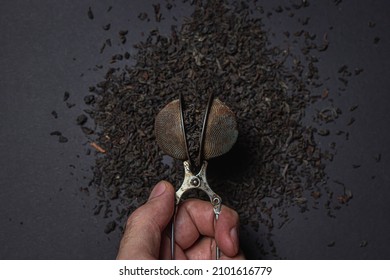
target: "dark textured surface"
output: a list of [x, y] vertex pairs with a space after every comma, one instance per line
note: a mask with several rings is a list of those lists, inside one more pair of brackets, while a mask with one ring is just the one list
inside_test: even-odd
[[[118, 30], [132, 28], [127, 36], [127, 48], [142, 39], [142, 33], [156, 26], [155, 21], [141, 21], [137, 16], [144, 11], [153, 16], [153, 1], [141, 1], [136, 5], [126, 1], [114, 1], [108, 14], [109, 4], [95, 1], [80, 3], [73, 1], [7, 1], [0, 4], [0, 24], [1, 28], [0, 51], [1, 76], [0, 81], [0, 212], [0, 259], [99, 259], [114, 258], [120, 237], [118, 231], [107, 235], [104, 230], [108, 220], [92, 214], [96, 199], [92, 193], [88, 196], [79, 190], [87, 185], [91, 176], [90, 166], [94, 164], [94, 157], [85, 155], [86, 138], [75, 121], [82, 112], [83, 98], [89, 87], [102, 79], [105, 71], [97, 71], [96, 65], [107, 66], [110, 56], [108, 52], [98, 53], [109, 32], [116, 34]], [[314, 210], [304, 213], [291, 213], [292, 221], [280, 229], [272, 231], [273, 241], [279, 257], [290, 259], [367, 259], [389, 258], [390, 205], [387, 198], [390, 194], [390, 156], [388, 124], [390, 120], [388, 91], [389, 85], [389, 4], [385, 1], [372, 1], [369, 5], [366, 1], [342, 2], [337, 5], [332, 1], [315, 1], [303, 12], [311, 19], [307, 28], [324, 35], [332, 25], [329, 49], [320, 57], [322, 76], [331, 78], [335, 89], [343, 84], [338, 80], [338, 69], [345, 64], [351, 69], [362, 68], [363, 72], [349, 81], [347, 91], [336, 102], [347, 112], [350, 103], [360, 105], [354, 112], [344, 114], [338, 123], [339, 129], [345, 129], [352, 116], [356, 121], [348, 127], [349, 139], [338, 146], [334, 161], [327, 166], [328, 175], [334, 180], [341, 181], [353, 191], [353, 198], [347, 206], [336, 212], [336, 218], [329, 218], [324, 211]], [[294, 29], [294, 21], [286, 16], [280, 17], [276, 15], [264, 19], [265, 27], [275, 33], [274, 43], [281, 41], [281, 33], [287, 29]], [[257, 256], [253, 242], [264, 242], [262, 233], [242, 233], [243, 244], [248, 256]], [[275, 7], [288, 1], [273, 1], [269, 6]], [[169, 25], [157, 25], [162, 32], [169, 30]], [[93, 21], [87, 17], [90, 5], [94, 16]], [[176, 9], [178, 18], [189, 11]], [[107, 32], [101, 27], [111, 22], [111, 29]], [[114, 42], [112, 48], [120, 51], [123, 47]], [[69, 91], [68, 101], [63, 101], [64, 91]], [[61, 135], [49, 135], [54, 131], [60, 131]]]

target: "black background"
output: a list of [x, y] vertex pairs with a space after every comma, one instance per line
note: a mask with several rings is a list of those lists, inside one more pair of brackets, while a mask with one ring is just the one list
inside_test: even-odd
[[[92, 191], [89, 196], [79, 191], [87, 185], [92, 176], [90, 168], [94, 163], [94, 157], [85, 155], [87, 140], [74, 120], [85, 108], [82, 100], [89, 86], [101, 81], [113, 53], [127, 50], [133, 54], [132, 44], [144, 39], [143, 34], [155, 27], [168, 34], [174, 16], [181, 22], [183, 16], [190, 15], [193, 8], [187, 3], [175, 2], [176, 7], [170, 11], [165, 10], [165, 1], [161, 1], [164, 19], [160, 24], [154, 21], [152, 4], [158, 1], [1, 1], [0, 6], [0, 244], [0, 259], [115, 259], [120, 237], [119, 231], [107, 235], [103, 231], [108, 220], [92, 214], [96, 199]], [[349, 130], [349, 140], [338, 142], [336, 159], [327, 166], [327, 174], [334, 180], [342, 181], [353, 193], [353, 199], [336, 213], [336, 218], [330, 218], [323, 209], [309, 211], [303, 214], [291, 209], [292, 221], [272, 234], [278, 257], [289, 259], [389, 259], [390, 169], [389, 97], [390, 73], [388, 59], [390, 54], [389, 35], [389, 1], [361, 1], [320, 1], [311, 1], [309, 7], [300, 12], [301, 17], [310, 16], [310, 22], [306, 29], [319, 34], [329, 33], [330, 47], [319, 58], [321, 75], [328, 77], [331, 90], [340, 87], [337, 71], [344, 63], [352, 69], [363, 68], [363, 73], [350, 79], [347, 90], [340, 95], [333, 96], [337, 104], [347, 112], [333, 127]], [[274, 44], [281, 43], [281, 32], [287, 30], [295, 31], [299, 26], [297, 20], [280, 13], [264, 18], [265, 28], [275, 35], [270, 37]], [[242, 233], [243, 247], [250, 258], [275, 258], [271, 255], [263, 255], [255, 249], [254, 242], [262, 243], [265, 233], [254, 233], [249, 230]], [[111, 49], [100, 54], [99, 50], [106, 38], [116, 38]], [[267, 9], [290, 3], [290, 1], [260, 1]], [[118, 30], [129, 30], [126, 45], [121, 45], [118, 36]], [[68, 143], [58, 143], [58, 137], [49, 134], [56, 129], [69, 139]], [[63, 101], [64, 91], [70, 91], [69, 102], [77, 105], [69, 109]], [[149, 22], [138, 19], [139, 12], [147, 12], [151, 18]], [[347, 113], [351, 103], [360, 105], [356, 111]], [[94, 19], [89, 19], [87, 15], [88, 7], [92, 7]], [[111, 22], [111, 29], [105, 32], [101, 26]], [[346, 127], [351, 116], [356, 119], [355, 124]], [[54, 110], [59, 114], [57, 119], [50, 114]], [[374, 157], [381, 153], [381, 159], [378, 163]], [[359, 164], [361, 168], [352, 168], [352, 164]], [[104, 65], [101, 71], [94, 65]], [[369, 22], [375, 23], [375, 27], [369, 26]], [[112, 4], [112, 11], [106, 11]]]

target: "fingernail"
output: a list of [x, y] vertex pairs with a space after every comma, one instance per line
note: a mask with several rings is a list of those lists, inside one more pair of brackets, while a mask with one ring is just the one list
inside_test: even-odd
[[163, 194], [164, 193], [166, 189], [166, 185], [164, 181], [160, 181], [153, 189], [149, 197], [149, 201], [150, 200], [159, 196]]
[[230, 231], [230, 237], [232, 241], [234, 249], [238, 252], [239, 244], [237, 227], [233, 227]]

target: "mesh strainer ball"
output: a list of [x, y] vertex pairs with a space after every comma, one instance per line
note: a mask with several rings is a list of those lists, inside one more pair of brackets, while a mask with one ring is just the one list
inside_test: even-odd
[[[237, 125], [234, 113], [222, 102], [218, 99], [214, 99], [210, 110], [205, 129], [203, 154], [203, 158], [207, 160], [221, 155], [229, 151], [236, 142], [238, 134]], [[165, 106], [157, 115], [155, 121], [155, 132], [156, 140], [159, 146], [164, 153], [174, 158], [181, 160], [187, 160], [186, 141], [182, 128], [180, 100], [174, 100]]]

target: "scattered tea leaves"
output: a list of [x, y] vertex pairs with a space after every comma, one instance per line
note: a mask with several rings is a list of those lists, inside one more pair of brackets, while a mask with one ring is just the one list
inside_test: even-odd
[[[295, 207], [303, 212], [323, 201], [330, 217], [334, 204], [347, 203], [352, 197], [352, 193], [345, 191], [339, 196], [341, 186], [327, 186], [326, 164], [332, 161], [336, 144], [329, 152], [321, 148], [316, 141], [318, 135], [326, 136], [331, 134], [328, 123], [336, 121], [343, 112], [331, 102], [329, 90], [321, 79], [316, 54], [320, 51], [326, 51], [329, 44], [327, 33], [319, 36], [305, 30], [283, 32], [286, 38], [301, 44], [296, 54], [290, 47], [275, 46], [270, 43], [269, 34], [259, 15], [252, 14], [253, 7], [246, 3], [232, 5], [224, 1], [195, 1], [193, 14], [180, 26], [173, 26], [169, 35], [163, 35], [156, 29], [150, 31], [145, 40], [136, 44], [131, 52], [123, 46], [124, 54], [112, 54], [110, 62], [114, 64], [124, 59], [133, 59], [132, 66], [110, 68], [101, 82], [90, 87], [83, 101], [90, 107], [86, 113], [96, 123], [95, 131], [80, 124], [97, 154], [94, 175], [89, 187], [95, 190], [100, 200], [96, 212], [112, 217], [118, 222], [146, 200], [152, 186], [161, 179], [169, 180], [175, 185], [180, 185], [183, 177], [182, 162], [171, 159], [168, 164], [165, 155], [158, 148], [154, 134], [154, 117], [167, 103], [178, 98], [178, 92], [182, 92], [187, 111], [185, 118], [191, 132], [190, 146], [198, 140], [196, 125], [210, 92], [227, 104], [236, 114], [239, 132], [237, 143], [228, 154], [210, 161], [208, 175], [213, 188], [223, 198], [223, 203], [237, 210], [243, 225], [247, 225], [258, 231], [260, 226], [265, 226], [271, 231], [274, 226], [274, 219], [277, 215], [281, 220], [276, 226], [280, 227], [290, 220], [288, 213], [289, 207]], [[304, 125], [302, 121], [308, 108], [319, 101], [327, 105], [317, 110], [312, 124]], [[287, 12], [294, 17], [293, 11], [309, 5], [309, 1], [299, 1], [289, 7], [284, 5], [272, 11], [278, 15]], [[338, 68], [339, 80], [346, 88], [351, 72], [347, 64]], [[157, 3], [153, 8], [157, 23], [162, 19], [160, 7]], [[141, 20], [149, 20], [147, 13], [140, 13], [137, 17]], [[307, 18], [301, 20], [302, 29], [310, 22]], [[119, 31], [119, 38], [126, 38], [127, 31]], [[341, 131], [332, 134], [349, 136], [348, 132]], [[117, 199], [115, 211], [109, 202]], [[262, 7], [258, 3], [254, 10], [263, 11]], [[114, 230], [117, 224], [112, 223], [108, 228]], [[270, 13], [264, 10], [262, 16]]]

